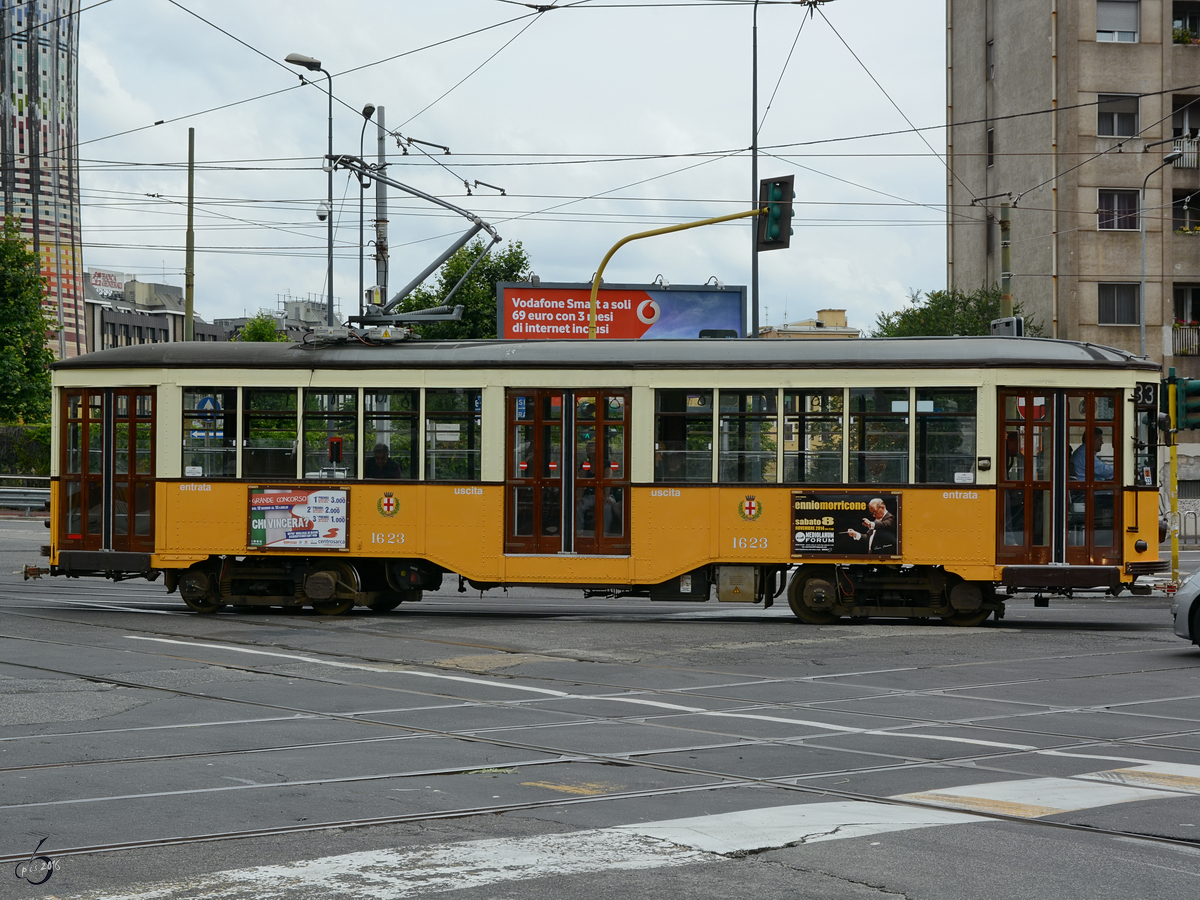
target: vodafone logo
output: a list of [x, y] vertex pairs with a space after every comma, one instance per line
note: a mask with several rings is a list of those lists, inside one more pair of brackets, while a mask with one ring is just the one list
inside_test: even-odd
[[658, 321], [661, 311], [659, 306], [653, 299], [645, 299], [638, 304], [636, 312], [638, 318], [643, 324], [651, 325]]

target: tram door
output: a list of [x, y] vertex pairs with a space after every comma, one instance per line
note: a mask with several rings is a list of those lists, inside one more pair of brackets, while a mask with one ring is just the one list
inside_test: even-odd
[[60, 470], [62, 490], [58, 524], [64, 547], [70, 549], [154, 552], [155, 462], [155, 388], [72, 389], [64, 393], [62, 415]]
[[506, 399], [508, 453], [505, 506], [506, 526], [505, 549], [508, 553], [555, 554], [565, 552], [585, 554], [627, 555], [630, 549], [627, 438], [629, 392], [604, 389], [567, 391], [548, 389], [509, 389]]
[[1122, 468], [1120, 391], [1060, 391], [1005, 389], [1000, 392], [998, 499], [998, 561], [1021, 564], [1115, 565], [1119, 563], [1120, 504], [1118, 478]]

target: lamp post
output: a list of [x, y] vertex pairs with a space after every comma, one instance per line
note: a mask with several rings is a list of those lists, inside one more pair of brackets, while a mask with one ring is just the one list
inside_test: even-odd
[[334, 322], [333, 263], [333, 171], [332, 161], [333, 141], [332, 92], [331, 74], [323, 68], [320, 60], [297, 53], [292, 53], [285, 57], [285, 62], [308, 70], [322, 72], [327, 77], [328, 109], [328, 155], [323, 167], [327, 170], [327, 265], [327, 324], [332, 327]]
[[[1164, 156], [1162, 162], [1147, 174], [1144, 180], [1140, 195], [1140, 207], [1141, 277], [1139, 295], [1140, 356], [1146, 358], [1146, 231], [1145, 227], [1146, 211], [1145, 197], [1149, 177], [1184, 155], [1181, 150], [1173, 150]], [[1160, 270], [1160, 296], [1161, 294], [1161, 268]]]
[[[359, 240], [359, 275], [358, 308], [359, 317], [363, 314], [364, 292], [364, 198], [366, 184], [366, 180], [360, 177], [360, 217]], [[359, 158], [364, 160], [364, 147], [365, 127], [375, 113], [376, 107], [373, 103], [368, 102], [362, 109], [363, 123], [360, 133], [360, 151]]]

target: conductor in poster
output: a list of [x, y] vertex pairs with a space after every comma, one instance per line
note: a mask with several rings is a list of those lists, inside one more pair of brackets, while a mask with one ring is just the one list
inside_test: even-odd
[[793, 493], [793, 555], [821, 555], [841, 557], [891, 557], [900, 555], [899, 508], [899, 495], [890, 493], [860, 494], [805, 494]]

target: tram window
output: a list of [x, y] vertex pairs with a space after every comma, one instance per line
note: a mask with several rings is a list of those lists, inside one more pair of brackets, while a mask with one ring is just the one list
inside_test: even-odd
[[480, 467], [481, 391], [476, 389], [426, 390], [425, 399], [425, 478], [431, 481], [479, 481], [481, 476]]
[[850, 481], [860, 483], [905, 483], [908, 479], [909, 412], [908, 390], [902, 388], [850, 389], [849, 429]]
[[307, 389], [305, 393], [303, 423], [304, 445], [304, 478], [309, 479], [337, 479], [354, 478], [357, 474], [357, 391], [352, 389], [328, 390]]
[[184, 476], [209, 478], [232, 477], [236, 476], [236, 436], [237, 392], [234, 388], [183, 387], [182, 463]]
[[414, 390], [368, 391], [364, 394], [364, 443], [366, 454], [364, 477], [368, 479], [380, 478], [406, 480], [416, 479], [418, 473], [419, 453], [418, 424], [418, 392]]
[[916, 482], [921, 483], [973, 483], [976, 451], [976, 391], [972, 389], [937, 389], [917, 389], [917, 405]]
[[840, 483], [842, 478], [843, 416], [843, 390], [837, 389], [810, 391], [784, 391], [784, 481], [790, 483]]
[[294, 479], [296, 475], [295, 459], [297, 436], [296, 408], [297, 398], [295, 389], [277, 389], [256, 388], [244, 390], [244, 410], [242, 474], [244, 478], [281, 478]]
[[661, 390], [656, 392], [655, 431], [655, 482], [712, 482], [712, 447], [713, 407], [711, 391]]
[[775, 391], [722, 391], [719, 395], [719, 437], [718, 480], [722, 482], [743, 483], [774, 483], [776, 479], [778, 437], [777, 396]]

